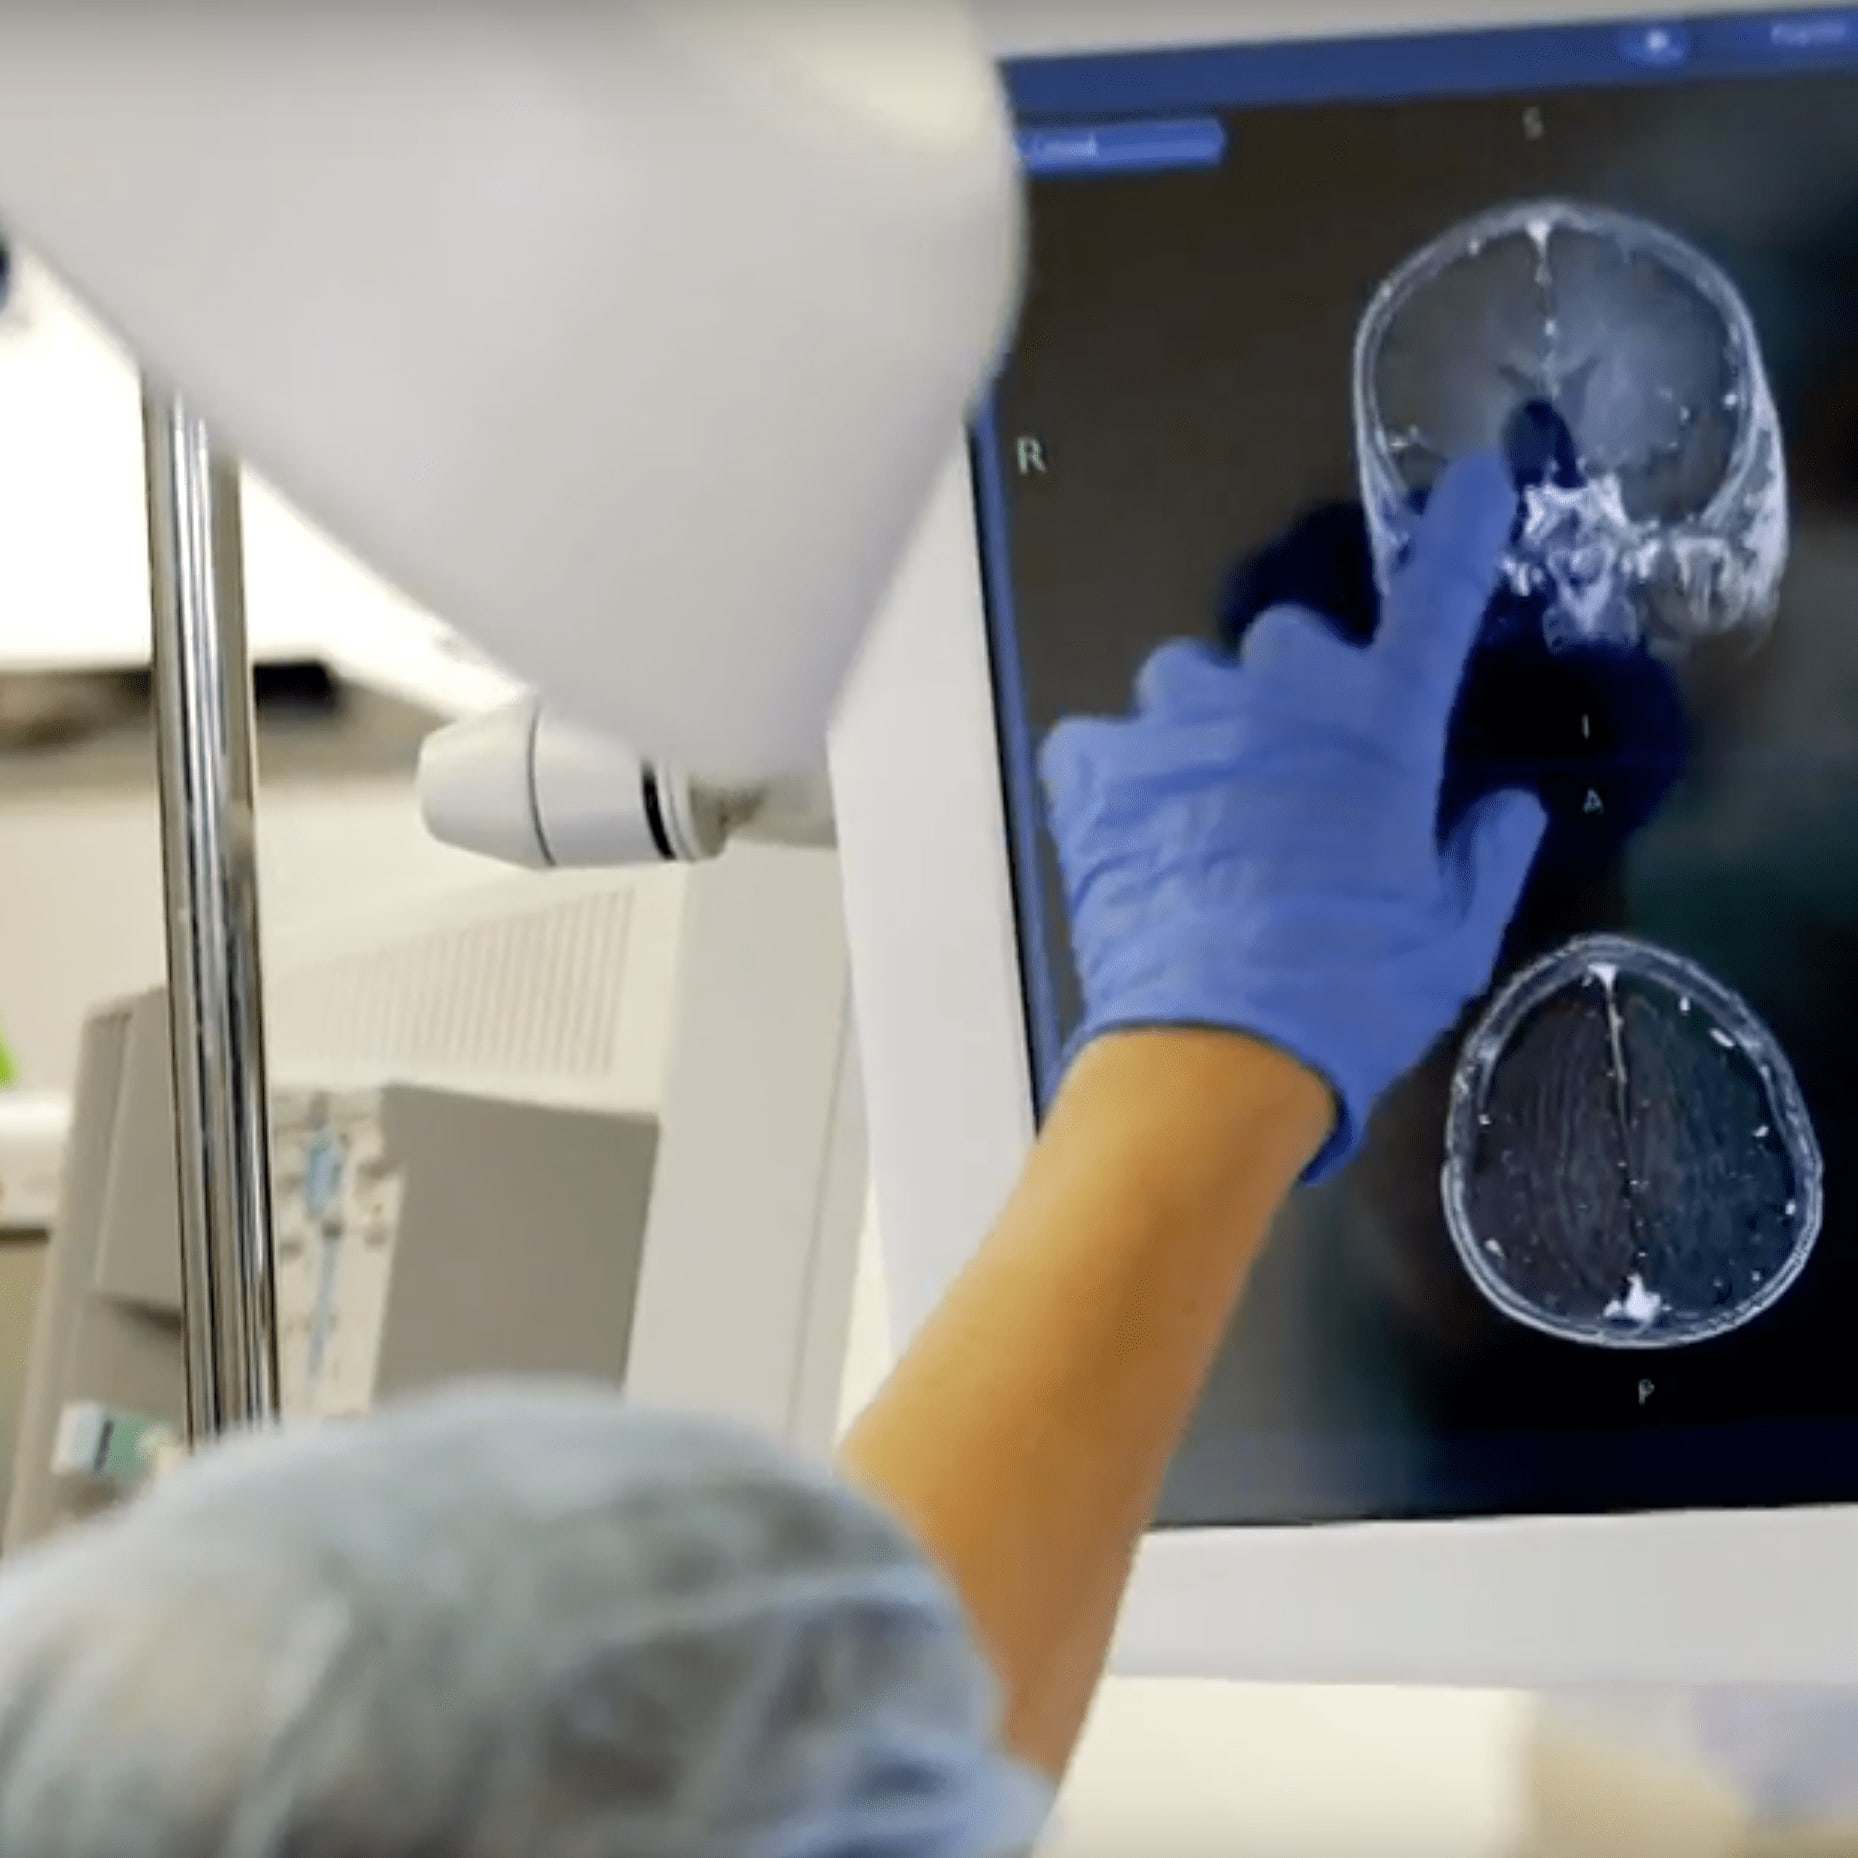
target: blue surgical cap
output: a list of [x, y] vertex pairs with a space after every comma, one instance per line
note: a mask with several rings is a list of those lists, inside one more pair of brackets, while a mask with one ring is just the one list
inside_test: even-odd
[[375, 1418], [241, 1440], [204, 1455], [127, 1509], [21, 1557], [0, 1574], [0, 1853], [72, 1858], [997, 1858], [1032, 1844], [1048, 1801], [1045, 1787], [998, 1752], [998, 1696], [952, 1592], [896, 1524], [831, 1476], [750, 1435], [706, 1421], [640, 1412], [597, 1388], [485, 1387], [415, 1402]]

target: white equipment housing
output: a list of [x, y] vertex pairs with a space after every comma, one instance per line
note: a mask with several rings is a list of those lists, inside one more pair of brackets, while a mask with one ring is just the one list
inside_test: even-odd
[[280, 6], [134, 8], [101, 32], [78, 13], [31, 8], [8, 22], [0, 84], [0, 215], [251, 463], [372, 568], [585, 724], [712, 779], [760, 779], [814, 765], [842, 682], [922, 507], [950, 431], [1003, 342], [1017, 295], [1018, 185], [998, 86], [959, 0], [854, 8], [829, 0], [630, 0], [626, 5], [346, 11]]

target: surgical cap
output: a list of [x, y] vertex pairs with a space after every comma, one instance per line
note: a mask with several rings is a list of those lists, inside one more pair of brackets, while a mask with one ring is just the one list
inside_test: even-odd
[[1047, 1800], [1045, 1788], [997, 1752], [997, 1695], [952, 1593], [895, 1524], [832, 1478], [752, 1436], [704, 1421], [638, 1412], [603, 1390], [509, 1387], [449, 1393], [371, 1418], [234, 1442], [202, 1456], [127, 1509], [22, 1556], [0, 1576], [0, 1852], [43, 1858], [837, 1858], [993, 1858], [1031, 1843]]

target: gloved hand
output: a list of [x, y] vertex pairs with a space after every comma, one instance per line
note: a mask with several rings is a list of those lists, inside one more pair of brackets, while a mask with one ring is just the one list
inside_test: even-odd
[[1237, 661], [1199, 643], [1164, 646], [1142, 672], [1132, 718], [1062, 723], [1047, 742], [1041, 762], [1086, 1005], [1084, 1042], [1116, 1030], [1185, 1026], [1241, 1031], [1282, 1047], [1328, 1081], [1338, 1100], [1337, 1128], [1307, 1178], [1333, 1172], [1358, 1146], [1374, 1104], [1486, 987], [1547, 823], [1535, 796], [1504, 790], [1477, 803], [1443, 846], [1437, 828], [1448, 725], [1468, 654], [1492, 594], [1518, 505], [1508, 473], [1495, 457], [1457, 464], [1439, 482], [1369, 647], [1348, 643], [1316, 613], [1285, 605], [1253, 626]]

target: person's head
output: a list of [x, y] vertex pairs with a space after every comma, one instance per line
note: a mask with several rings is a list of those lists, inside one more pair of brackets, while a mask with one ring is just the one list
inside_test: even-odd
[[1031, 1840], [1043, 1802], [1040, 1786], [996, 1753], [996, 1695], [952, 1594], [895, 1525], [826, 1475], [730, 1428], [629, 1410], [608, 1393], [571, 1389], [487, 1389], [441, 1396], [371, 1420], [240, 1442], [207, 1454], [121, 1513], [30, 1553], [0, 1574], [0, 1851], [42, 1858], [781, 1858], [988, 1858]]

